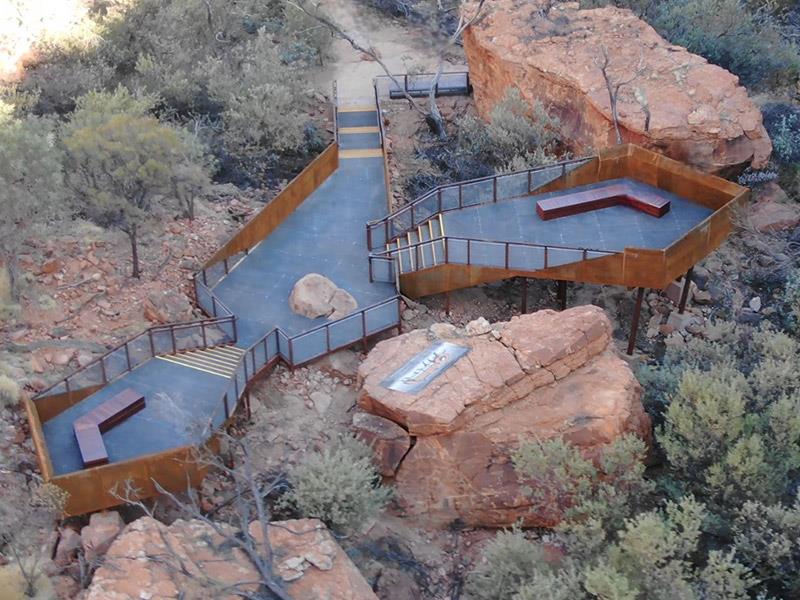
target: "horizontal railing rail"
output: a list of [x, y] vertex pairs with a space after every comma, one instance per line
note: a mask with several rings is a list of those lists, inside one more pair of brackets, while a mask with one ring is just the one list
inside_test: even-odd
[[[580, 261], [619, 254], [621, 252], [584, 247], [578, 247], [562, 245], [476, 239], [456, 236], [444, 236], [370, 254], [369, 259], [369, 272], [371, 281], [394, 281], [397, 276], [447, 264], [474, 265], [520, 271], [535, 271]], [[428, 264], [422, 259], [425, 248], [431, 248], [431, 255], [435, 255], [435, 249], [440, 248], [441, 259]], [[379, 276], [375, 265], [381, 263], [385, 266], [387, 262], [391, 262], [391, 271], [380, 271], [384, 276]]]
[[382, 247], [440, 214], [454, 210], [494, 203], [530, 195], [538, 189], [564, 176], [572, 170], [593, 160], [596, 157], [583, 157], [515, 172], [499, 174], [438, 186], [425, 193], [411, 202], [382, 218], [371, 221], [366, 224], [368, 250], [374, 250]]
[[[157, 355], [233, 343], [237, 341], [236, 318], [229, 313], [221, 317], [202, 319], [186, 322], [154, 326], [116, 346], [79, 369], [54, 383], [36, 395], [36, 399], [74, 391], [97, 385], [105, 385]], [[220, 309], [225, 306], [219, 303]]]
[[[380, 75], [375, 77], [374, 84], [376, 90], [381, 98], [402, 99], [407, 94], [413, 97], [427, 96], [430, 92], [431, 85], [436, 77], [436, 73], [423, 73], [413, 74], [403, 73], [405, 74]], [[435, 92], [436, 96], [451, 94], [471, 94], [472, 87], [468, 71], [451, 71], [440, 73]]]

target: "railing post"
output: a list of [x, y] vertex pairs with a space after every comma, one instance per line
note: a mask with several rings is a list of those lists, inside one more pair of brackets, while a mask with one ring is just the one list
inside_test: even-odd
[[212, 301], [212, 313], [214, 317], [217, 317], [217, 313], [216, 300], [215, 296], [212, 294], [210, 294]]
[[461, 184], [458, 185], [459, 199], [459, 209], [463, 208], [463, 188]]
[[104, 384], [108, 382], [104, 360], [105, 356], [101, 356], [99, 361], [101, 368], [102, 375]]
[[532, 171], [533, 170], [529, 169], [527, 174], [528, 184], [528, 193], [530, 194], [532, 191]]
[[444, 264], [449, 264], [449, 238], [444, 237]]
[[227, 257], [223, 259], [224, 269], [224, 271], [226, 275], [229, 274], [228, 260]]
[[548, 267], [548, 246], [545, 246], [544, 249], [544, 269], [547, 269]]
[[171, 325], [169, 329], [171, 335], [171, 339], [173, 352], [174, 355], [177, 351], [176, 342], [174, 329]]
[[468, 237], [467, 242], [467, 265], [471, 265], [471, 241]]
[[413, 228], [415, 224], [415, 219], [414, 204], [412, 204], [410, 205], [411, 221], [411, 228]]
[[497, 178], [496, 175], [493, 179], [493, 202], [497, 203]]
[[200, 272], [202, 273], [204, 286], [208, 287], [208, 286], [206, 270], [205, 268]]
[[129, 349], [129, 348], [127, 341], [124, 345], [126, 357], [126, 359], [128, 371], [130, 371], [132, 368]]
[[509, 242], [505, 242], [505, 269], [508, 270], [509, 268]]
[[372, 236], [370, 224], [366, 224], [367, 236], [367, 242], [368, 244], [367, 249], [370, 250], [372, 249]]
[[204, 322], [202, 323], [201, 324], [201, 328], [203, 343], [203, 347], [206, 348], [208, 347], [206, 329], [206, 323]]
[[292, 338], [287, 338], [289, 346], [289, 358], [290, 366], [291, 370], [294, 370], [294, 366], [293, 346], [293, 342]]
[[233, 343], [236, 343], [238, 340], [238, 336], [237, 321], [236, 317], [233, 317], [232, 321], [233, 331]]
[[438, 209], [437, 213], [441, 213], [442, 211], [442, 189], [440, 186], [437, 193], [438, 197]]
[[155, 350], [153, 338], [152, 333], [152, 329], [149, 329], [148, 332], [149, 341], [151, 353], [151, 357], [156, 355], [155, 354]]
[[362, 341], [364, 353], [366, 354], [368, 350], [367, 338], [366, 319], [366, 311], [362, 310], [361, 312], [362, 330]]

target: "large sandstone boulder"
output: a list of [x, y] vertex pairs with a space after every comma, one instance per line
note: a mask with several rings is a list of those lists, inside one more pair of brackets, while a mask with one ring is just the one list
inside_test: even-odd
[[[229, 543], [209, 526], [198, 520], [178, 520], [169, 526], [145, 516], [130, 524], [111, 546], [101, 567], [96, 571], [87, 595], [87, 600], [139, 600], [143, 598], [173, 599], [184, 598], [215, 600], [239, 598], [232, 588], [257, 596], [259, 575], [244, 553]], [[289, 596], [296, 600], [377, 600], [370, 587], [321, 522], [315, 519], [275, 522], [267, 531], [273, 554], [273, 573], [283, 584]], [[255, 542], [262, 540], [260, 526], [255, 522], [249, 527]], [[236, 532], [220, 523], [224, 531]]]
[[[558, 313], [548, 309], [493, 325], [487, 332], [474, 335], [451, 327], [435, 326], [428, 330], [418, 330], [378, 343], [359, 368], [360, 409], [393, 421], [406, 429], [414, 442], [395, 470], [397, 500], [407, 511], [441, 526], [457, 519], [474, 526], [509, 526], [520, 520], [527, 526], [553, 526], [548, 517], [535, 513], [509, 458], [522, 439], [563, 437], [580, 448], [588, 457], [596, 457], [605, 445], [629, 432], [650, 440], [650, 422], [641, 404], [641, 388], [627, 364], [617, 356], [611, 345], [611, 324], [601, 308], [586, 305]], [[415, 393], [387, 389], [396, 372], [423, 355], [439, 340], [469, 348], [469, 352]], [[473, 325], [469, 331], [486, 331]]]
[[[539, 1], [493, 0], [485, 18], [464, 33], [464, 45], [478, 108], [485, 119], [509, 87], [517, 87], [528, 102], [540, 101], [560, 118], [573, 148], [578, 154], [589, 148], [603, 148], [616, 144], [609, 95], [600, 66], [605, 47], [609, 58], [607, 71], [613, 83], [634, 80], [621, 88], [618, 97], [619, 119], [623, 140], [650, 148], [711, 173], [752, 164], [754, 168], [764, 168], [772, 150], [760, 113], [734, 75], [664, 40], [653, 28], [627, 10], [610, 7], [579, 11], [578, 3], [561, 3], [551, 9], [548, 17], [539, 16]], [[471, 0], [464, 9], [471, 15], [476, 1]]]
[[312, 319], [326, 317], [331, 320], [339, 319], [353, 312], [358, 308], [358, 304], [351, 294], [345, 290], [337, 287], [331, 280], [317, 273], [309, 273], [296, 282], [290, 294], [289, 301], [290, 307], [293, 312]]

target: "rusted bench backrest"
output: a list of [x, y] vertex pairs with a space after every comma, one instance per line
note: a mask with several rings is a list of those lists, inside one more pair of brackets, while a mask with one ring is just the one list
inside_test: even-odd
[[145, 407], [145, 399], [142, 394], [132, 389], [127, 388], [101, 404], [85, 415], [75, 420], [73, 424], [73, 429], [76, 437], [83, 462], [85, 468], [108, 463], [108, 455], [102, 439], [102, 434]]
[[670, 210], [670, 200], [648, 190], [635, 187], [627, 182], [616, 182], [586, 190], [567, 193], [537, 201], [537, 213], [542, 220], [548, 220], [568, 216], [619, 205], [628, 206], [656, 217], [661, 217]]

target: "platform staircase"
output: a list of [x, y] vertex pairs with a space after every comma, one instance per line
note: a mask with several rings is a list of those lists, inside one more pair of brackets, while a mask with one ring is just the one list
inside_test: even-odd
[[245, 350], [231, 344], [193, 350], [166, 355], [158, 355], [157, 359], [218, 376], [228, 379], [233, 378], [240, 363]]
[[386, 244], [386, 249], [395, 259], [395, 265], [400, 275], [434, 267], [446, 262], [446, 249], [444, 241], [445, 229], [443, 215], [439, 214], [434, 218], [429, 220], [391, 242]]

